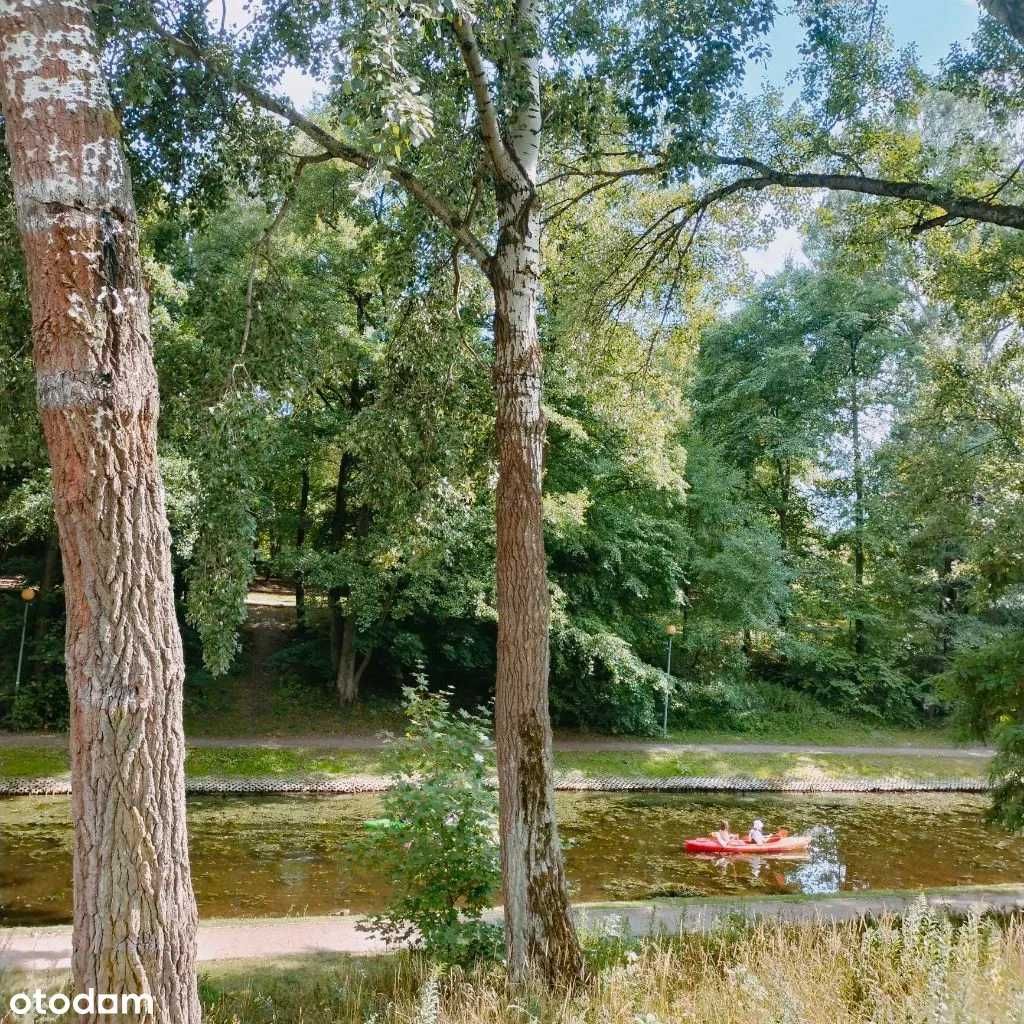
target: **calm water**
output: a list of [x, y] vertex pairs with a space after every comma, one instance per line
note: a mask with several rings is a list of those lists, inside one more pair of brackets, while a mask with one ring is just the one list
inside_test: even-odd
[[[622, 899], [685, 888], [708, 894], [773, 893], [1024, 881], [1024, 843], [984, 824], [984, 798], [943, 794], [885, 796], [689, 795], [560, 794], [558, 805], [574, 900]], [[193, 874], [201, 914], [208, 917], [371, 911], [380, 907], [385, 891], [381, 878], [345, 851], [346, 840], [380, 811], [377, 798], [366, 796], [308, 797], [229, 797], [197, 797], [189, 800]], [[0, 924], [67, 922], [70, 918], [71, 831], [68, 801], [57, 798], [12, 798], [0, 800]], [[815, 830], [813, 855], [806, 861], [733, 858], [720, 862], [690, 858], [680, 850], [684, 837], [706, 833], [726, 816], [736, 831], [745, 830], [757, 815], [771, 828], [782, 826], [794, 831]]]

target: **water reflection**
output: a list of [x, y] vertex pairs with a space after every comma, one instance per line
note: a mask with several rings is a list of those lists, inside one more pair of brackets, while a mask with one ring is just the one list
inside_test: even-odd
[[800, 865], [786, 875], [786, 882], [788, 886], [804, 894], [823, 894], [839, 892], [844, 886], [846, 875], [846, 865], [842, 862], [837, 834], [834, 829], [826, 825], [819, 825], [811, 830], [812, 841], [807, 862]]
[[[557, 806], [574, 900], [585, 901], [676, 895], [767, 893], [825, 893], [854, 888], [905, 888], [974, 883], [1020, 882], [1024, 877], [1024, 842], [984, 823], [985, 799], [953, 794], [794, 796], [790, 795], [728, 795], [560, 794]], [[207, 917], [376, 911], [387, 894], [381, 876], [347, 850], [347, 843], [366, 819], [379, 816], [379, 802], [374, 797], [202, 797], [188, 801], [193, 874], [201, 913]], [[64, 922], [70, 917], [70, 820], [67, 800], [51, 798], [0, 799], [0, 924]], [[702, 859], [683, 854], [683, 840], [716, 828], [723, 817], [743, 831], [758, 816], [770, 827], [812, 833], [814, 840], [805, 860], [761, 856]]]

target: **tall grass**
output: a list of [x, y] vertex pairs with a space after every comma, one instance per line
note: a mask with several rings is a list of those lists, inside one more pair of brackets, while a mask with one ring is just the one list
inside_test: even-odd
[[202, 985], [207, 1024], [553, 1024], [888, 1024], [1015, 1024], [1024, 1020], [1024, 921], [1011, 919], [998, 923], [973, 917], [956, 924], [920, 904], [900, 921], [886, 919], [872, 925], [838, 924], [787, 927], [769, 923], [695, 936], [638, 943], [606, 938], [591, 943], [592, 981], [574, 992], [552, 997], [541, 990], [510, 990], [500, 969], [439, 974], [412, 956], [308, 965], [300, 970], [263, 968], [258, 974], [211, 973]]

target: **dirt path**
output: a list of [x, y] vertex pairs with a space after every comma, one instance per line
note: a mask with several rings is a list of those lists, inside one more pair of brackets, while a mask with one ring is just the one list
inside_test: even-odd
[[269, 604], [250, 608], [248, 620], [245, 628], [248, 633], [249, 672], [237, 679], [237, 703], [240, 717], [250, 729], [258, 729], [258, 723], [266, 719], [269, 708], [269, 681], [266, 674], [267, 660], [284, 647], [288, 638], [288, 630], [294, 613], [278, 605]]
[[[635, 752], [649, 754], [676, 754], [699, 753], [896, 756], [989, 759], [993, 753], [992, 748], [981, 746], [957, 747], [756, 743], [743, 741], [706, 743], [677, 743], [613, 737], [555, 737], [555, 750], [571, 752]], [[344, 734], [312, 735], [288, 736], [238, 736], [224, 737], [196, 736], [188, 738], [188, 745], [197, 748], [253, 748], [276, 749], [365, 750], [381, 749], [386, 743], [380, 737], [370, 734]], [[59, 734], [0, 733], [0, 747], [61, 747], [66, 745], [66, 736]]]
[[[712, 898], [626, 903], [582, 904], [574, 909], [583, 929], [614, 929], [617, 934], [645, 935], [705, 931], [738, 915], [748, 918], [800, 923], [850, 920], [868, 916], [903, 913], [921, 898], [937, 909], [964, 915], [972, 909], [1001, 913], [1024, 910], [1024, 885], [957, 887], [916, 892], [869, 893], [808, 898], [778, 897]], [[350, 915], [293, 918], [213, 920], [200, 922], [198, 958], [204, 962], [334, 954], [374, 954], [388, 951], [384, 943], [359, 930], [361, 918]], [[0, 929], [0, 966], [23, 970], [60, 970], [69, 967], [71, 927], [57, 927]], [[500, 909], [488, 913], [490, 920], [500, 920]]]

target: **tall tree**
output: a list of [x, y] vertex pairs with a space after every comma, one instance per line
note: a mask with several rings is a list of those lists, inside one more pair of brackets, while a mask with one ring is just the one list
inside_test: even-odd
[[862, 659], [866, 650], [865, 624], [859, 609], [865, 602], [866, 536], [868, 495], [866, 473], [872, 445], [869, 433], [884, 434], [894, 406], [909, 393], [914, 340], [908, 317], [900, 310], [906, 298], [902, 291], [879, 274], [853, 274], [834, 264], [815, 274], [800, 274], [796, 290], [796, 303], [801, 312], [800, 328], [824, 399], [824, 424], [830, 452], [823, 464], [831, 479], [822, 489], [832, 499], [852, 558], [853, 604], [851, 631], [856, 659]]
[[[326, 4], [305, 21], [274, 9], [258, 14], [247, 37], [226, 48], [206, 21], [205, 6], [186, 5], [171, 28], [152, 15], [146, 23], [176, 55], [205, 66], [257, 108], [282, 118], [325, 155], [362, 168], [393, 186], [454, 238], [453, 263], [467, 256], [487, 278], [493, 296], [493, 366], [499, 475], [496, 498], [498, 631], [496, 689], [496, 730], [505, 923], [510, 971], [515, 978], [536, 971], [552, 980], [579, 977], [584, 966], [571, 917], [555, 816], [548, 693], [550, 604], [544, 544], [542, 490], [545, 423], [542, 407], [539, 333], [542, 146], [549, 134], [585, 164], [584, 177], [605, 184], [635, 170], [611, 171], [605, 159], [606, 125], [617, 124], [631, 151], [643, 153], [665, 132], [666, 118], [677, 128], [673, 151], [681, 161], [714, 122], [720, 94], [732, 87], [774, 8], [764, 0], [702, 0], [686, 19], [652, 1], [599, 16], [584, 2], [563, 9], [535, 0], [475, 10], [458, 0], [412, 6], [377, 0], [366, 5]], [[336, 68], [328, 118], [310, 118], [263, 86], [268, 70], [264, 53], [320, 68], [332, 61]], [[542, 124], [542, 76], [554, 86], [549, 127]], [[428, 102], [421, 78], [437, 88]], [[592, 53], [597, 75], [579, 56]], [[651, 174], [655, 168], [644, 162], [634, 173]], [[467, 102], [475, 112], [475, 124], [466, 123]], [[675, 55], [686, 52], [689, 59], [677, 67]]]
[[6, 3], [0, 6], [0, 96], [29, 285], [38, 405], [53, 471], [53, 496], [63, 558], [67, 609], [66, 661], [71, 708], [72, 808], [74, 823], [74, 983], [79, 990], [152, 995], [155, 1013], [138, 1018], [186, 1024], [200, 1021], [194, 965], [197, 913], [191, 886], [186, 835], [182, 714], [183, 658], [174, 605], [164, 493], [156, 456], [158, 397], [132, 190], [86, 6], [76, 0], [47, 3]]

